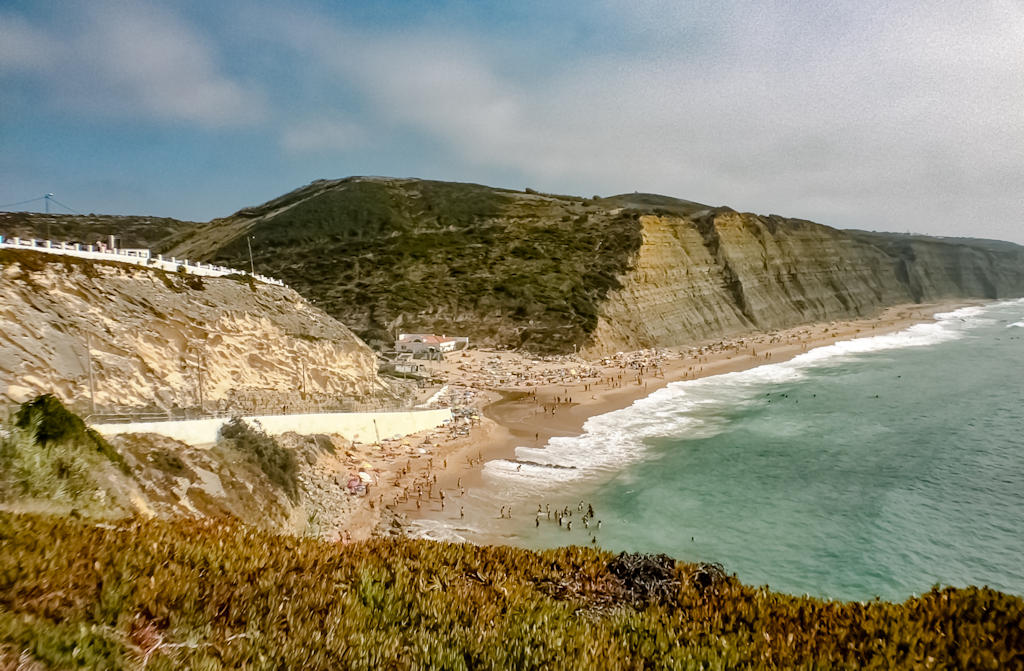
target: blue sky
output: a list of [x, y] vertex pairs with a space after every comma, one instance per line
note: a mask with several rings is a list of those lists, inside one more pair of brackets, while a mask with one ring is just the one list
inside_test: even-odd
[[637, 2], [290, 2], [0, 1], [0, 205], [51, 193], [81, 212], [148, 214], [206, 221], [270, 199], [315, 179], [363, 174], [424, 177], [583, 195], [649, 191], [750, 211], [807, 218], [841, 227], [992, 237], [1024, 242], [1024, 4], [1016, 0], [989, 2]]

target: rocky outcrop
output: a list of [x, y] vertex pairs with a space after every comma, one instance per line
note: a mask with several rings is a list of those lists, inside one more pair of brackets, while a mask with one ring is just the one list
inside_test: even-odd
[[777, 329], [803, 323], [870, 314], [883, 307], [911, 300], [887, 254], [832, 229], [810, 222], [737, 213], [730, 210], [705, 210], [689, 217], [642, 215], [643, 243], [628, 273], [621, 280], [623, 288], [609, 294], [587, 349], [593, 355], [645, 347], [674, 345], [755, 330]]
[[[1024, 248], [1010, 243], [838, 230], [799, 219], [743, 213], [661, 195], [639, 193], [587, 198], [413, 179], [352, 177], [338, 180], [319, 180], [268, 202], [204, 224], [128, 218], [123, 223], [134, 236], [169, 254], [241, 268], [250, 267], [249, 241], [257, 270], [280, 278], [374, 346], [389, 346], [398, 331], [466, 335], [477, 345], [523, 348], [538, 353], [565, 353], [580, 349], [597, 354], [650, 346], [684, 345], [708, 338], [837, 318], [866, 316], [892, 304], [962, 298], [998, 298], [1024, 295]], [[90, 234], [118, 222], [86, 217], [79, 220], [18, 220], [23, 229], [59, 224]]]
[[422, 180], [356, 177], [312, 183], [272, 201], [186, 232], [169, 251], [237, 267], [247, 261], [246, 235], [256, 235], [256, 265], [293, 286], [372, 343], [388, 344], [396, 331], [428, 331], [469, 336], [476, 344], [518, 347], [545, 354], [582, 349], [594, 354], [652, 346], [684, 345], [712, 337], [823, 320], [869, 315], [893, 304], [949, 298], [989, 298], [1024, 294], [1024, 267], [1019, 246], [987, 241], [953, 240], [849, 233], [803, 220], [750, 214], [654, 194], [627, 194], [605, 198], [581, 198]]
[[90, 413], [89, 358], [98, 413], [143, 409], [164, 410], [199, 407], [247, 411], [296, 410], [320, 403], [332, 406], [391, 394], [377, 375], [375, 354], [343, 325], [314, 307], [291, 289], [229, 278], [199, 278], [115, 263], [96, 262], [29, 251], [1, 250], [0, 255], [0, 398], [17, 403], [41, 393], [52, 393], [82, 414]]
[[924, 302], [949, 298], [972, 297], [993, 299], [1024, 296], [1024, 247], [1007, 242], [962, 238], [945, 238], [860, 231], [849, 231], [852, 237], [881, 249], [888, 255], [897, 275], [915, 301]]

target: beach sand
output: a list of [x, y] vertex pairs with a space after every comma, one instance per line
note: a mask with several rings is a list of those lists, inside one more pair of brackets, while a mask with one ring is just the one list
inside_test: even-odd
[[[464, 384], [474, 389], [472, 402], [483, 414], [464, 435], [442, 438], [438, 432], [404, 438], [400, 451], [391, 446], [372, 456], [381, 485], [375, 489], [374, 515], [360, 515], [351, 535], [354, 540], [376, 533], [399, 533], [406, 519], [458, 519], [459, 498], [486, 484], [482, 475], [483, 464], [493, 459], [514, 459], [516, 446], [543, 447], [551, 437], [580, 435], [587, 418], [623, 408], [670, 383], [748, 369], [760, 365], [785, 361], [808, 350], [840, 341], [895, 332], [933, 319], [933, 315], [977, 303], [916, 304], [891, 307], [875, 318], [831, 321], [770, 332], [745, 334], [731, 338], [704, 342], [694, 346], [625, 353], [586, 363], [576, 357], [533, 362], [535, 379], [506, 372], [530, 368], [522, 356], [513, 352], [473, 351], [452, 355], [447, 363], [437, 366], [434, 373], [446, 376], [450, 385]], [[576, 372], [564, 375], [566, 382], [551, 382], [559, 376], [558, 367]], [[492, 385], [496, 377], [512, 384]], [[428, 448], [415, 448], [425, 442]]]

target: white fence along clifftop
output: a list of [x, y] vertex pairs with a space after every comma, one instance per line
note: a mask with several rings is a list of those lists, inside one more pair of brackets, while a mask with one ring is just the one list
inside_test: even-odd
[[153, 256], [149, 249], [100, 249], [95, 245], [22, 238], [18, 237], [10, 238], [0, 235], [0, 248], [32, 249], [36, 251], [88, 259], [126, 263], [178, 273], [180, 267], [189, 274], [214, 277], [237, 274], [250, 276], [258, 282], [279, 286], [286, 286], [282, 281], [271, 277], [231, 268], [159, 255]]

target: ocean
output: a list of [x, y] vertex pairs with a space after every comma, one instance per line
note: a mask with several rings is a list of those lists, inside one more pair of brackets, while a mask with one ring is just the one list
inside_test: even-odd
[[[748, 584], [766, 585], [777, 591], [846, 600], [884, 599], [899, 601], [937, 585], [983, 585], [1024, 595], [1024, 335], [1024, 299], [961, 309], [897, 333], [839, 342], [809, 351], [792, 360], [698, 380], [673, 383], [624, 409], [589, 419], [581, 436], [553, 438], [544, 449], [518, 447], [515, 460], [489, 461], [483, 471], [487, 486], [464, 497], [465, 519], [421, 520], [420, 531], [425, 536], [482, 542], [502, 542], [533, 548], [571, 544], [594, 545], [613, 551], [662, 552], [684, 561], [716, 562]], [[536, 506], [572, 510], [572, 531], [543, 513], [537, 527]], [[583, 525], [580, 502], [595, 509], [594, 519]], [[498, 519], [501, 505], [512, 505], [512, 519]]]

